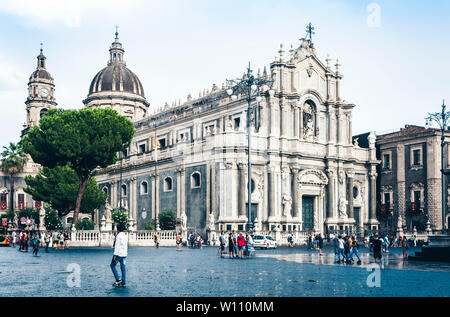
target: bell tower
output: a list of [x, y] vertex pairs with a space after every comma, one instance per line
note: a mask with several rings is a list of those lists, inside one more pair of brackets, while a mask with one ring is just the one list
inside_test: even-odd
[[46, 65], [46, 56], [43, 54], [42, 43], [41, 44], [40, 54], [37, 57], [37, 69], [30, 75], [28, 86], [28, 97], [25, 102], [26, 106], [27, 116], [24, 128], [27, 129], [38, 125], [41, 117], [51, 108], [55, 108], [57, 104], [55, 100], [54, 93], [55, 89], [54, 80], [51, 75], [47, 72]]

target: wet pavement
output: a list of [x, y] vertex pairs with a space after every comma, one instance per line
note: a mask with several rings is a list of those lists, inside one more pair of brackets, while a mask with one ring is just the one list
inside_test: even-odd
[[[162, 247], [158, 249], [150, 247], [130, 248], [127, 260], [127, 288], [116, 288], [112, 286], [114, 279], [109, 266], [112, 255], [112, 249], [106, 248], [55, 250], [45, 253], [41, 248], [38, 257], [32, 256], [31, 251], [27, 253], [19, 252], [17, 248], [0, 248], [0, 296], [103, 296], [124, 296], [177, 297], [204, 296], [223, 297], [246, 296], [250, 297], [267, 296], [299, 297], [320, 296], [380, 296], [384, 297], [401, 296], [418, 296], [422, 297], [435, 296], [450, 296], [450, 263], [406, 261], [402, 259], [401, 248], [391, 249], [389, 253], [384, 254], [384, 269], [375, 270], [369, 266], [374, 260], [365, 248], [360, 251], [361, 265], [335, 264], [332, 248], [324, 248], [324, 256], [319, 256], [317, 251], [307, 250], [303, 247], [287, 248], [279, 248], [275, 250], [257, 250], [254, 257], [247, 259], [222, 259], [218, 256], [217, 247], [206, 247], [202, 249], [191, 249], [184, 247], [181, 252], [171, 247]], [[74, 277], [78, 267], [80, 271], [79, 285]], [[410, 254], [419, 249], [409, 249]]]

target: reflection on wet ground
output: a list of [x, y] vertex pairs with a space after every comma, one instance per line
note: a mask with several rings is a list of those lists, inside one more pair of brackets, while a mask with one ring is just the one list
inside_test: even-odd
[[[304, 248], [281, 248], [277, 250], [264, 251], [257, 254], [258, 257], [275, 258], [273, 259], [299, 263], [306, 263], [326, 265], [349, 266], [349, 264], [341, 263], [337, 263], [337, 259], [332, 248], [328, 247], [323, 250], [322, 256], [319, 256], [318, 250], [307, 250]], [[383, 269], [389, 269], [416, 270], [450, 272], [450, 263], [442, 262], [428, 262], [422, 261], [404, 260], [401, 248], [392, 248], [387, 252], [383, 252]], [[354, 261], [350, 266], [366, 268], [372, 263], [374, 263], [374, 258], [367, 248], [358, 252], [361, 259], [361, 263], [359, 266], [356, 262], [357, 258], [353, 255]], [[418, 248], [408, 249], [408, 254], [413, 255], [415, 252], [421, 250]]]
[[[122, 297], [155, 296], [189, 297], [194, 296], [230, 297], [281, 296], [285, 297], [334, 296], [450, 296], [450, 269], [447, 263], [402, 261], [401, 249], [392, 249], [385, 257], [385, 268], [380, 271], [380, 287], [371, 285], [367, 281], [374, 270], [367, 266], [374, 261], [366, 248], [360, 251], [362, 265], [335, 264], [332, 248], [324, 248], [324, 256], [319, 256], [317, 251], [301, 247], [270, 250], [257, 250], [251, 259], [239, 259], [219, 258], [216, 247], [207, 247], [201, 250], [184, 248], [180, 252], [173, 248], [156, 248], [130, 248], [127, 260], [127, 289], [118, 289], [111, 286], [114, 280], [109, 266], [112, 255], [112, 248], [72, 249], [47, 253], [40, 251], [39, 257], [10, 248], [0, 248], [0, 296], [118, 296]], [[80, 287], [71, 287], [67, 281], [72, 276], [69, 265], [74, 263], [80, 266]]]

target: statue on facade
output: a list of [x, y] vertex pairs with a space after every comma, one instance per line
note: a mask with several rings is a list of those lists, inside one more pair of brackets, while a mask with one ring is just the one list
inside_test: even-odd
[[284, 194], [283, 197], [283, 215], [288, 217], [291, 216], [291, 211], [292, 199], [288, 194]]
[[183, 230], [184, 228], [184, 231], [187, 227], [187, 217], [185, 213], [182, 213], [181, 216], [181, 224]]
[[314, 136], [314, 131], [313, 122], [311, 118], [309, 118], [306, 123], [305, 129], [304, 132], [305, 137], [309, 140], [310, 139]]
[[209, 219], [208, 228], [210, 231], [214, 231], [215, 229], [215, 223], [214, 214], [212, 213], [209, 214]]
[[342, 219], [343, 218], [347, 217], [346, 209], [347, 201], [344, 196], [341, 196], [339, 199], [339, 215]]
[[105, 215], [105, 220], [111, 220], [111, 207], [108, 202], [108, 200], [105, 205], [105, 210], [104, 217]]
[[227, 119], [226, 122], [226, 132], [233, 131], [233, 124], [232, 120]]
[[360, 148], [359, 143], [359, 138], [358, 137], [354, 139], [354, 144], [353, 142], [354, 147], [359, 148]]

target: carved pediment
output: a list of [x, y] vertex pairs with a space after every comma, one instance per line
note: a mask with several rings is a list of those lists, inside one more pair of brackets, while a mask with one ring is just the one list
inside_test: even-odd
[[328, 183], [328, 178], [322, 171], [313, 169], [306, 169], [308, 170], [304, 170], [299, 173], [297, 181], [300, 183], [304, 184], [323, 185], [327, 185]]

